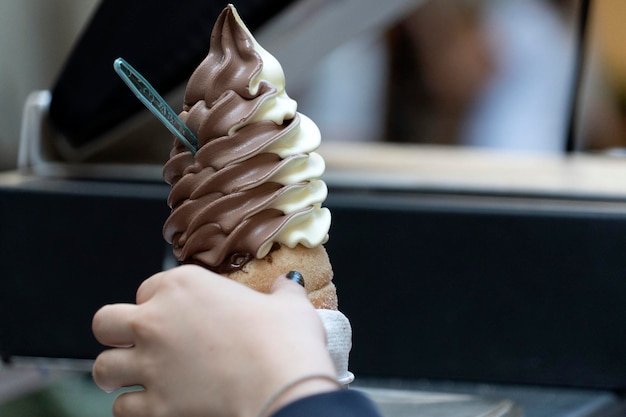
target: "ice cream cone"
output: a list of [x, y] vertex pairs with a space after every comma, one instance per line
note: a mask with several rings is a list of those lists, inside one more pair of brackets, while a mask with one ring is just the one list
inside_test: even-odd
[[330, 224], [330, 211], [322, 205], [327, 195], [327, 188], [321, 177], [325, 168], [323, 158], [315, 152], [320, 143], [321, 135], [315, 123], [297, 111], [297, 103], [286, 94], [284, 74], [278, 61], [260, 46], [243, 23], [233, 6], [229, 4], [218, 18], [212, 33], [209, 54], [193, 73], [187, 85], [181, 119], [199, 140], [197, 152], [190, 151], [176, 138], [169, 160], [164, 167], [164, 178], [172, 187], [168, 201], [172, 211], [163, 228], [164, 238], [172, 244], [175, 257], [181, 262], [198, 264], [260, 292], [268, 293], [276, 278], [293, 270], [302, 273], [308, 298], [318, 310], [327, 332], [329, 349], [341, 382], [347, 385], [353, 376], [346, 370], [351, 341], [350, 323], [339, 311], [331, 264], [323, 244], [327, 241]]

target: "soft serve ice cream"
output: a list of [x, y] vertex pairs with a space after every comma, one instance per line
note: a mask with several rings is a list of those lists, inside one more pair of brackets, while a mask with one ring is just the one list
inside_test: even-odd
[[164, 238], [172, 244], [175, 256], [181, 262], [199, 264], [266, 293], [276, 277], [295, 268], [304, 274], [308, 295], [317, 308], [336, 309], [337, 303], [331, 267], [322, 244], [327, 241], [330, 224], [330, 211], [321, 205], [327, 196], [326, 184], [320, 179], [325, 167], [322, 157], [315, 152], [320, 143], [321, 135], [316, 125], [307, 117], [297, 112], [297, 104], [285, 93], [285, 78], [279, 62], [259, 45], [241, 20], [233, 6], [228, 6], [220, 15], [213, 29], [209, 54], [193, 73], [187, 85], [181, 118], [198, 138], [199, 148], [195, 156], [177, 139], [164, 169], [164, 178], [172, 187], [168, 202], [173, 211], [164, 226]]

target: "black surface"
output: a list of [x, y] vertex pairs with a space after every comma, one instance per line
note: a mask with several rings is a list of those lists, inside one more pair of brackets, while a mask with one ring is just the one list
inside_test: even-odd
[[69, 194], [3, 189], [0, 193], [0, 263], [2, 267], [0, 283], [0, 351], [10, 355], [74, 358], [93, 358], [102, 348], [91, 335], [91, 318], [98, 308], [111, 302], [133, 302], [136, 289], [141, 281], [161, 269], [166, 246], [161, 237], [161, 225], [168, 213], [164, 201], [125, 197]]
[[[590, 201], [572, 201], [545, 211], [545, 201], [530, 198], [522, 208], [503, 198], [474, 205], [475, 196], [438, 198], [434, 195], [361, 194], [332, 190], [327, 204], [333, 212], [332, 234], [327, 246], [335, 272], [341, 310], [350, 318], [355, 332], [350, 368], [358, 376], [424, 378], [618, 389], [626, 389], [626, 268], [626, 203], [614, 203], [610, 211]], [[44, 183], [40, 191], [32, 187], [0, 187], [0, 231], [2, 275], [0, 281], [0, 347], [13, 355], [90, 358], [102, 349], [91, 336], [90, 324], [93, 313], [104, 303], [133, 300], [138, 283], [160, 269], [166, 247], [160, 231], [168, 212], [165, 202], [168, 186], [156, 187], [154, 192], [144, 193], [145, 184], [98, 184], [82, 186], [85, 195], [58, 187], [53, 190]]]
[[601, 213], [592, 208], [575, 211], [546, 212], [512, 209], [497, 206], [475, 209], [453, 206], [423, 207], [416, 198], [413, 206], [403, 198], [396, 202], [388, 196], [366, 207], [358, 198], [346, 199], [331, 205], [333, 216], [332, 236], [327, 246], [335, 272], [341, 308], [351, 321], [354, 329], [351, 369], [356, 375], [441, 378], [461, 380], [613, 388], [626, 388], [626, 270], [624, 266], [626, 242], [626, 213]]
[[[184, 83], [208, 52], [211, 31], [218, 15], [229, 2], [213, 0], [102, 0], [74, 48], [52, 89], [52, 100], [50, 106], [50, 120], [71, 147], [78, 149], [89, 144], [142, 109], [142, 105], [113, 70], [113, 63], [116, 58], [123, 57], [149, 81], [161, 95]], [[293, 0], [239, 0], [234, 4], [251, 31], [256, 29], [287, 6]]]

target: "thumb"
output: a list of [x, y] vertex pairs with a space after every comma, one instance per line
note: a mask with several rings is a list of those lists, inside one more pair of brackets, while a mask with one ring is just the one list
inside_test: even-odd
[[270, 294], [285, 293], [290, 293], [299, 296], [306, 296], [305, 283], [304, 279], [301, 273], [297, 271], [291, 271], [277, 278], [270, 289]]

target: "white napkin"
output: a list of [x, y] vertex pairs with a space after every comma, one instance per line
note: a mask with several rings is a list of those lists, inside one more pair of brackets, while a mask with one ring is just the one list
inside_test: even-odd
[[349, 354], [352, 344], [352, 331], [350, 323], [346, 316], [340, 312], [335, 310], [318, 309], [317, 311], [322, 321], [326, 331], [327, 337], [327, 347], [329, 351], [337, 372], [338, 380], [342, 385], [347, 385], [354, 380], [354, 375], [348, 371]]

